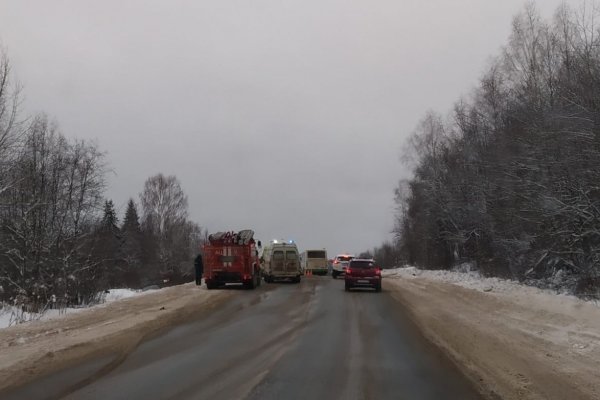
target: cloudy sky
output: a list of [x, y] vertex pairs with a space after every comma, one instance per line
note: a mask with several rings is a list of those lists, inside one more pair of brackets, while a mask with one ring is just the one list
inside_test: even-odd
[[[253, 228], [261, 239], [294, 238], [302, 249], [327, 247], [330, 254], [363, 251], [391, 237], [394, 213], [393, 192], [398, 180], [409, 173], [399, 159], [403, 142], [426, 111], [432, 108], [445, 113], [461, 95], [467, 94], [509, 35], [512, 17], [524, 7], [523, 0], [307, 0], [0, 0], [0, 41], [11, 59], [14, 73], [25, 88], [24, 110], [28, 113], [44, 111], [57, 120], [66, 136], [96, 140], [112, 169], [107, 194], [123, 212], [129, 196], [137, 199], [146, 178], [159, 172], [177, 176], [189, 198], [190, 216], [210, 231]], [[549, 18], [561, 0], [544, 0], [537, 3], [543, 15]]]

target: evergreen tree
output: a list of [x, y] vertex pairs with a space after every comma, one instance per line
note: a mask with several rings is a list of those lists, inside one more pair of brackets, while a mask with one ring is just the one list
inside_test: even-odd
[[105, 232], [114, 232], [118, 231], [118, 219], [114, 208], [114, 204], [112, 200], [105, 201], [103, 218], [101, 224], [101, 230]]
[[138, 233], [141, 231], [140, 227], [139, 218], [136, 205], [133, 199], [130, 199], [128, 203], [122, 227], [121, 229], [123, 233], [129, 232], [133, 232]]
[[118, 219], [114, 208], [114, 204], [112, 200], [107, 200], [104, 204], [103, 216], [99, 228], [94, 254], [97, 260], [101, 262], [104, 279], [104, 285], [111, 287], [119, 284], [121, 272], [120, 267], [121, 250], [122, 240], [121, 233], [118, 227]]
[[121, 229], [122, 238], [122, 242], [120, 254], [120, 258], [123, 262], [124, 273], [122, 278], [128, 286], [136, 286], [140, 284], [140, 278], [138, 268], [141, 263], [142, 249], [143, 239], [136, 205], [132, 198], [128, 203], [127, 208]]

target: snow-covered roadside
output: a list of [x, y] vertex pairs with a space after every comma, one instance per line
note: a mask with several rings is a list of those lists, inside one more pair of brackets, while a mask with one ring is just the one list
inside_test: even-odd
[[567, 301], [587, 303], [596, 305], [600, 307], [600, 301], [594, 300], [585, 301], [564, 292], [559, 292], [549, 289], [543, 289], [523, 284], [515, 281], [492, 277], [484, 277], [477, 271], [466, 268], [462, 268], [462, 270], [424, 270], [411, 266], [406, 266], [393, 269], [387, 269], [382, 271], [383, 276], [389, 278], [412, 278], [419, 277], [448, 283], [471, 289], [487, 292], [492, 292], [500, 294], [526, 294], [547, 295], [551, 298], [558, 298]]
[[88, 307], [79, 307], [75, 308], [71, 307], [51, 309], [47, 309], [40, 313], [32, 313], [24, 312], [17, 306], [8, 305], [7, 303], [0, 304], [0, 329], [6, 328], [12, 326], [35, 321], [45, 321], [64, 317], [65, 315], [80, 312], [93, 307], [100, 307], [112, 302], [149, 293], [155, 290], [146, 291], [120, 288], [122, 289], [111, 289], [98, 294], [98, 302]]
[[186, 320], [201, 311], [212, 306], [231, 295], [232, 291], [209, 291], [204, 287], [200, 288], [193, 284], [184, 284], [163, 289], [145, 292], [117, 300], [110, 301], [99, 306], [84, 309], [76, 313], [62, 315], [58, 318], [21, 324], [0, 330], [0, 390], [15, 386], [89, 358], [104, 355], [116, 355], [130, 351], [145, 338], [162, 329]]
[[384, 288], [405, 305], [415, 322], [429, 339], [443, 349], [459, 364], [463, 367], [489, 398], [518, 399], [600, 399], [600, 308], [596, 303], [581, 300], [575, 297], [496, 278], [483, 278], [476, 272], [430, 271], [407, 267], [384, 271]]

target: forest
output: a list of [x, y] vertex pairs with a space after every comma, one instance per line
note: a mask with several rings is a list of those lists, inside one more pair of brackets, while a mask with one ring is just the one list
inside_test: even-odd
[[433, 269], [449, 269], [468, 262], [484, 275], [504, 277], [547, 287], [566, 288], [582, 296], [598, 296], [600, 288], [600, 35], [598, 3], [584, 2], [578, 9], [562, 5], [550, 20], [544, 20], [531, 2], [514, 18], [508, 42], [492, 60], [473, 91], [458, 100], [447, 114], [430, 111], [421, 120], [403, 151], [404, 162], [412, 168], [412, 178], [399, 182], [395, 192], [397, 208], [393, 261]]
[[199, 225], [189, 220], [187, 197], [176, 177], [159, 174], [149, 177], [138, 195], [132, 193], [139, 201], [130, 198], [121, 222], [112, 200], [105, 198], [107, 167], [104, 154], [94, 142], [68, 138], [62, 134], [57, 124], [44, 114], [25, 115], [21, 112], [22, 88], [13, 79], [9, 57], [0, 52], [0, 301], [21, 306], [29, 311], [38, 312], [48, 307], [89, 304], [102, 291], [115, 287], [143, 288], [149, 286], [164, 286], [192, 280], [192, 259], [205, 235]]

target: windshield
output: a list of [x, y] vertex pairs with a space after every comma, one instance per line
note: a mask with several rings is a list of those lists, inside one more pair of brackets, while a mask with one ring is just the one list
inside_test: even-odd
[[324, 251], [307, 251], [307, 258], [311, 259], [312, 258], [317, 258], [322, 259], [326, 258], [326, 252]]
[[353, 261], [349, 263], [350, 268], [357, 269], [366, 269], [375, 267], [375, 263], [372, 261]]

